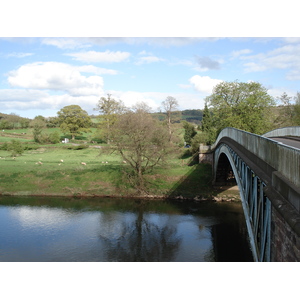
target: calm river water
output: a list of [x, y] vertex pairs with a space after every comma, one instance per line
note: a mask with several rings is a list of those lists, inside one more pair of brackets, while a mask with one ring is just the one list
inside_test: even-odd
[[246, 228], [241, 203], [187, 202], [183, 203], [175, 202], [131, 200], [127, 199], [95, 199], [89, 200], [62, 198], [23, 198], [1, 197], [0, 202], [0, 261], [13, 262], [67, 262], [71, 261], [94, 262], [155, 262], [159, 261], [168, 262], [253, 261], [248, 241]]

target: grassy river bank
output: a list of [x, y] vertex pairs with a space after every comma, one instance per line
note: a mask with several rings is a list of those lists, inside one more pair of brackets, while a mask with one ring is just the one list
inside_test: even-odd
[[168, 159], [168, 163], [155, 169], [152, 173], [145, 175], [147, 186], [147, 193], [143, 195], [137, 194], [136, 190], [129, 183], [123, 171], [129, 167], [122, 162], [122, 158], [118, 155], [103, 150], [106, 146], [86, 145], [57, 144], [53, 145], [29, 145], [22, 155], [13, 157], [9, 151], [0, 150], [0, 195], [5, 196], [11, 195], [18, 196], [57, 196], [80, 197], [134, 197], [187, 199], [202, 200], [213, 199], [218, 200], [223, 199], [238, 199], [238, 191], [216, 191], [211, 184], [211, 165], [192, 163], [191, 156], [185, 154], [186, 149], [182, 149], [182, 153], [176, 153]]

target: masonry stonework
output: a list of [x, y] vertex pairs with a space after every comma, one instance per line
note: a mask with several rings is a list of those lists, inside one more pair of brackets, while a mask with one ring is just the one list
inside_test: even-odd
[[272, 208], [271, 229], [271, 261], [276, 262], [300, 262], [300, 240], [299, 236], [295, 233], [289, 225], [279, 213], [276, 209]]

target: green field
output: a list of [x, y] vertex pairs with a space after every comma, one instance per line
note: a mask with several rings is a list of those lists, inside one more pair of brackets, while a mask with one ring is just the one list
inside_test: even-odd
[[[131, 196], [136, 194], [136, 190], [130, 185], [123, 171], [129, 166], [123, 164], [121, 157], [104, 150], [108, 146], [104, 144], [85, 144], [88, 148], [77, 150], [77, 146], [62, 143], [45, 145], [34, 144], [32, 138], [30, 130], [5, 130], [5, 136], [0, 136], [0, 143], [9, 142], [13, 138], [34, 146], [30, 150], [26, 150], [21, 156], [12, 157], [9, 151], [0, 150], [0, 194], [29, 195], [60, 195], [83, 196]], [[146, 174], [147, 190], [150, 195], [176, 197], [181, 195], [187, 197], [204, 196], [211, 193], [211, 166], [194, 164], [190, 166], [190, 156], [181, 159], [184, 148], [181, 153], [177, 153], [170, 157], [167, 163], [155, 169], [152, 173]], [[73, 141], [78, 145], [90, 140], [94, 132], [82, 136], [81, 140]], [[58, 129], [46, 129], [49, 131]]]

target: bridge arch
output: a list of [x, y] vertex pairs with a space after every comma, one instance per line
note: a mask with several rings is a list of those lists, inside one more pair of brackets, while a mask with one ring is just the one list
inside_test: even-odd
[[271, 221], [270, 202], [263, 191], [265, 184], [245, 162], [238, 156], [236, 152], [225, 143], [221, 143], [215, 151], [214, 164], [214, 182], [218, 181], [220, 176], [224, 178], [220, 180], [230, 180], [234, 179], [239, 189], [241, 200], [246, 222], [253, 257], [255, 261], [270, 261], [270, 257]]
[[[210, 147], [200, 145], [199, 152], [199, 162], [210, 162], [213, 166], [214, 181], [217, 181], [221, 163], [229, 165], [233, 173], [240, 192], [251, 247], [255, 261], [300, 261], [300, 149], [294, 148], [275, 141], [265, 136], [261, 136], [233, 128], [225, 128], [220, 133], [215, 144]], [[290, 128], [280, 132], [271, 132], [272, 136], [289, 134], [296, 128]]]

